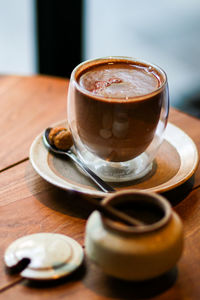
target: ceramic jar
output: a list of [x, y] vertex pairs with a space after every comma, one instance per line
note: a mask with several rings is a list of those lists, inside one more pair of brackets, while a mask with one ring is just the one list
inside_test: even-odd
[[156, 277], [170, 270], [177, 262], [181, 255], [183, 247], [183, 228], [182, 223], [179, 217], [171, 207], [168, 201], [161, 195], [135, 190], [124, 192], [118, 192], [110, 195], [103, 200], [103, 205], [109, 204], [134, 217], [139, 219], [145, 224], [141, 226], [129, 226], [107, 218], [101, 215], [98, 211], [94, 211], [90, 216], [87, 222], [85, 238], [85, 249], [88, 257], [102, 268], [105, 273], [118, 278], [128, 280], [144, 280]]

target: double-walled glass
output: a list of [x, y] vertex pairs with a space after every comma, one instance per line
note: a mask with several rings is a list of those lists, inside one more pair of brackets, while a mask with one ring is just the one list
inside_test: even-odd
[[[108, 57], [83, 62], [74, 69], [71, 75], [67, 101], [68, 121], [69, 127], [72, 133], [77, 154], [88, 166], [102, 178], [107, 181], [126, 181], [140, 178], [148, 173], [152, 168], [153, 161], [156, 156], [157, 151], [163, 140], [163, 134], [167, 123], [169, 106], [169, 102], [167, 76], [163, 70], [157, 66], [137, 59], [122, 57]], [[119, 97], [102, 96], [86, 89], [80, 84], [80, 79], [82, 75], [97, 67], [105, 68], [111, 64], [119, 64], [122, 63], [138, 68], [142, 68], [146, 72], [159, 79], [159, 85], [151, 92], [143, 95]]]

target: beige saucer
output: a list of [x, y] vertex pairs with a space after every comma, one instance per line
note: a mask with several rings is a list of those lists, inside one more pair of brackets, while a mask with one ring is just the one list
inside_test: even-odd
[[[155, 160], [153, 168], [151, 172], [143, 178], [138, 180], [120, 183], [113, 183], [111, 184], [117, 191], [133, 189], [139, 189], [154, 192], [162, 192], [167, 191], [180, 185], [189, 179], [194, 173], [198, 164], [198, 153], [196, 145], [193, 141], [184, 131], [169, 122], [165, 132], [165, 138], [163, 143], [160, 148]], [[99, 197], [104, 197], [105, 193], [99, 190], [93, 182], [86, 176], [81, 173], [70, 159], [64, 158], [56, 157], [49, 153], [43, 144], [42, 133], [33, 141], [30, 150], [30, 160], [34, 169], [44, 179], [50, 183], [64, 190], [74, 190], [90, 196]], [[52, 125], [54, 126], [65, 125], [64, 121]]]

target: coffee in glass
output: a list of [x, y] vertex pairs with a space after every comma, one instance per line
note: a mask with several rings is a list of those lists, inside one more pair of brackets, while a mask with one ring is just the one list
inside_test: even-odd
[[70, 81], [68, 96], [68, 123], [74, 139], [75, 147], [77, 153], [84, 162], [101, 177], [105, 180], [110, 181], [125, 181], [140, 178], [150, 171], [152, 167], [152, 162], [163, 139], [163, 134], [167, 123], [169, 103], [167, 78], [165, 72], [156, 66], [139, 60], [123, 57], [110, 57], [87, 61], [77, 66], [72, 73]]

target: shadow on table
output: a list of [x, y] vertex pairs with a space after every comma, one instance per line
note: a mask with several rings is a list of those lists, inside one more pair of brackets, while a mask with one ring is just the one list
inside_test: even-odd
[[65, 292], [67, 296], [67, 288], [68, 284], [72, 284], [81, 280], [81, 285], [83, 284], [86, 288], [101, 296], [105, 297], [121, 299], [145, 299], [157, 296], [172, 287], [175, 282], [177, 278], [178, 272], [176, 267], [161, 276], [154, 279], [139, 282], [131, 281], [127, 281], [116, 279], [106, 275], [101, 271], [99, 267], [85, 259], [84, 263], [76, 271], [69, 275], [60, 279], [52, 281], [35, 281], [25, 280], [21, 283], [31, 289], [40, 289], [42, 293], [49, 289], [53, 289], [60, 286], [64, 286], [61, 288], [66, 288]]
[[85, 198], [85, 196], [75, 191], [69, 191], [71, 190], [66, 191], [59, 188], [47, 182], [38, 175], [34, 170], [30, 164], [28, 164], [26, 169], [26, 173], [25, 175], [26, 179], [26, 183], [28, 188], [34, 197], [44, 205], [49, 208], [60, 213], [71, 216], [76, 218], [87, 219], [89, 215], [94, 209], [93, 205], [88, 202]]
[[143, 281], [126, 281], [113, 278], [104, 274], [97, 266], [90, 262], [89, 270], [89, 274], [84, 278], [83, 282], [85, 286], [95, 292], [95, 293], [105, 297], [121, 299], [132, 299], [130, 300], [139, 299], [145, 299], [149, 298], [154, 297], [162, 293], [172, 287], [176, 280], [178, 275], [178, 271], [176, 267], [161, 276], [154, 279]]
[[192, 190], [192, 189], [194, 185], [194, 174], [191, 178], [181, 185], [169, 191], [162, 193], [163, 196], [169, 200], [172, 205], [172, 206], [176, 206], [178, 204], [184, 199], [185, 199]]
[[[30, 165], [27, 171], [27, 183], [30, 190], [39, 201], [51, 209], [70, 216], [79, 218], [83, 219], [87, 219], [90, 214], [95, 208], [92, 204], [87, 201], [86, 196], [75, 191], [65, 191], [52, 185], [48, 183], [44, 180], [39, 177], [40, 176], [35, 173], [34, 183], [29, 180]], [[191, 191], [194, 184], [194, 175], [191, 178], [180, 186], [162, 194], [162, 195], [168, 199], [173, 206], [175, 206], [183, 200]], [[40, 192], [37, 191], [37, 180], [40, 185]], [[35, 171], [31, 168], [31, 174]], [[101, 199], [98, 200], [101, 201]]]

